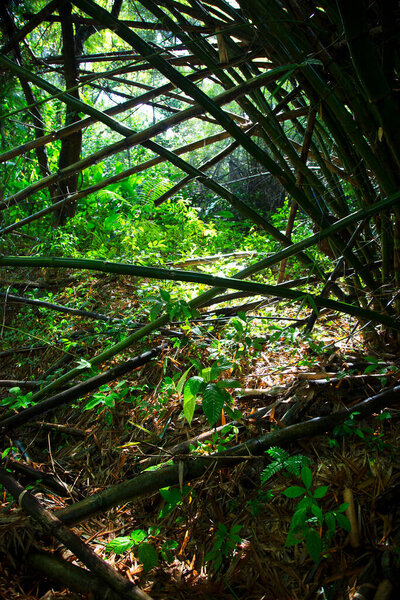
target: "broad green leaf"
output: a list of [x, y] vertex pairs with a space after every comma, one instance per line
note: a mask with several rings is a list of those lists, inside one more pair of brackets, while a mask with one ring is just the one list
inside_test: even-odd
[[221, 388], [240, 388], [241, 386], [240, 382], [234, 379], [227, 379], [216, 382], [216, 385]]
[[306, 493], [306, 489], [302, 487], [298, 486], [292, 486], [283, 491], [283, 495], [284, 495], [289, 498], [296, 498]]
[[170, 302], [171, 298], [170, 293], [167, 291], [163, 289], [160, 289], [160, 296], [164, 302]]
[[322, 549], [322, 542], [320, 537], [317, 531], [313, 529], [308, 529], [305, 535], [306, 548], [310, 556], [315, 563], [319, 561]]
[[307, 466], [303, 466], [301, 470], [301, 478], [307, 490], [311, 487], [312, 481], [312, 471]]
[[342, 503], [336, 510], [335, 512], [337, 512], [341, 513], [346, 511], [349, 506], [349, 503]]
[[323, 513], [321, 509], [317, 504], [313, 504], [312, 506], [311, 504], [311, 511], [313, 515], [317, 518], [319, 524], [321, 524], [323, 520]]
[[176, 391], [177, 389], [178, 394], [181, 394], [183, 389], [184, 384], [188, 374], [190, 371], [192, 367], [189, 367], [182, 375], [179, 380], [176, 386]]
[[204, 383], [204, 379], [201, 377], [197, 376], [193, 376], [187, 380], [184, 391], [184, 395], [185, 394], [189, 395], [190, 392], [193, 396], [197, 396], [200, 390], [200, 389]]
[[330, 513], [326, 513], [324, 517], [324, 519], [325, 521], [329, 532], [334, 533], [336, 528], [336, 522], [334, 514]]
[[328, 490], [329, 486], [321, 486], [317, 488], [316, 488], [314, 492], [313, 493], [313, 497], [317, 499], [321, 498], [325, 496]]
[[301, 508], [297, 508], [291, 520], [290, 527], [289, 526], [290, 531], [296, 531], [300, 526], [303, 527], [306, 521], [307, 509], [304, 507]]
[[344, 529], [345, 531], [350, 532], [351, 530], [351, 525], [349, 520], [345, 515], [341, 513], [337, 513], [336, 515], [336, 519], [340, 527]]
[[138, 548], [138, 557], [140, 561], [143, 565], [144, 570], [147, 572], [157, 565], [158, 561], [158, 553], [152, 545], [148, 543], [143, 543]]
[[211, 367], [207, 367], [201, 370], [201, 376], [204, 380], [207, 384], [208, 383], [212, 380], [212, 374]]
[[183, 406], [184, 414], [190, 425], [192, 420], [195, 408], [196, 400], [197, 395], [204, 382], [203, 378], [196, 376], [189, 378], [184, 387], [184, 397]]
[[213, 427], [220, 417], [226, 398], [226, 393], [213, 383], [208, 384], [203, 393], [203, 398], [202, 405], [204, 413], [210, 425]]
[[112, 540], [107, 544], [106, 548], [106, 552], [112, 552], [116, 554], [120, 554], [130, 549], [134, 544], [134, 543], [130, 537], [125, 536], [123, 537], [117, 537]]
[[193, 418], [194, 413], [196, 404], [196, 396], [191, 395], [187, 398], [184, 397], [183, 408], [184, 415], [190, 425]]
[[171, 488], [167, 487], [168, 488], [162, 488], [159, 490], [161, 495], [164, 500], [170, 504], [176, 505], [180, 500], [181, 500], [182, 496], [180, 489], [176, 487]]
[[17, 395], [20, 394], [21, 390], [21, 388], [17, 386], [9, 389], [9, 393], [13, 395]]
[[135, 544], [139, 544], [141, 542], [146, 538], [148, 534], [145, 530], [138, 529], [131, 532], [130, 537], [131, 541]]

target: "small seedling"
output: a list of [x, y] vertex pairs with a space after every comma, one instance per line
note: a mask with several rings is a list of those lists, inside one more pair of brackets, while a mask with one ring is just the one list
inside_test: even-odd
[[213, 427], [220, 417], [223, 409], [233, 418], [241, 418], [241, 412], [232, 410], [231, 406], [233, 401], [231, 395], [227, 389], [240, 387], [240, 383], [236, 380], [230, 379], [222, 380], [218, 380], [221, 373], [226, 370], [233, 368], [234, 365], [228, 361], [223, 359], [214, 363], [209, 367], [203, 368], [197, 361], [193, 362], [199, 374], [191, 377], [184, 383], [190, 369], [184, 373], [177, 385], [178, 392], [183, 389], [183, 410], [185, 416], [190, 425], [193, 418], [196, 405], [196, 401], [198, 397], [202, 397], [202, 409], [210, 425]]
[[0, 406], [8, 407], [13, 410], [23, 409], [29, 407], [32, 403], [31, 399], [33, 395], [32, 391], [22, 395], [20, 387], [14, 387], [9, 389], [10, 397], [3, 398], [0, 402]]
[[[311, 558], [317, 563], [325, 546], [327, 546], [331, 538], [335, 533], [337, 525], [338, 526], [350, 532], [350, 524], [347, 518], [343, 513], [347, 508], [348, 504], [344, 503], [339, 506], [337, 510], [324, 513], [318, 502], [326, 495], [329, 486], [319, 486], [312, 491], [312, 470], [308, 467], [304, 465], [301, 469], [301, 480], [304, 486], [290, 486], [282, 493], [289, 498], [301, 498], [298, 503], [290, 524], [285, 546], [292, 546], [304, 541], [308, 552]], [[325, 533], [321, 537], [321, 530], [325, 527]]]
[[[159, 558], [158, 552], [154, 546], [149, 540], [159, 535], [161, 531], [157, 528], [151, 527], [148, 530], [138, 529], [131, 532], [130, 536], [123, 536], [115, 538], [106, 545], [106, 552], [110, 553], [121, 554], [133, 548], [136, 548], [138, 559], [142, 563], [145, 572], [149, 571], [158, 564]], [[173, 551], [178, 547], [178, 543], [173, 540], [166, 540], [162, 545], [160, 551], [162, 558], [170, 563], [173, 559]]]
[[221, 566], [223, 558], [227, 558], [230, 559], [234, 554], [237, 547], [242, 541], [243, 538], [239, 535], [242, 525], [233, 525], [229, 531], [224, 523], [218, 523], [217, 529], [213, 537], [214, 543], [211, 551], [206, 554], [205, 561], [212, 563], [215, 572], [218, 571]]

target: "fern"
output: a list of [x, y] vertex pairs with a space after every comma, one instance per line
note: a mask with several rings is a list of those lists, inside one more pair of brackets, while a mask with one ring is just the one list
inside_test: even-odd
[[142, 183], [141, 193], [145, 200], [153, 202], [157, 200], [160, 196], [170, 189], [171, 185], [171, 181], [167, 178], [159, 178], [157, 181], [157, 176], [146, 178]]
[[279, 447], [274, 446], [267, 450], [267, 454], [274, 460], [261, 472], [261, 483], [264, 484], [273, 476], [283, 469], [284, 469], [291, 475], [300, 476], [301, 468], [310, 464], [310, 459], [302, 455], [298, 455], [290, 456], [287, 451]]

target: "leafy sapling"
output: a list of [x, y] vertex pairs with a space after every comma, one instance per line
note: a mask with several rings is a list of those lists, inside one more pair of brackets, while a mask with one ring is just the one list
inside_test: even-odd
[[222, 564], [222, 559], [231, 559], [234, 555], [238, 545], [241, 543], [243, 538], [239, 535], [242, 525], [234, 525], [228, 530], [226, 526], [222, 523], [218, 523], [217, 529], [213, 538], [214, 543], [211, 551], [206, 554], [205, 559], [206, 562], [210, 562], [213, 566], [215, 573], [219, 570]]
[[[243, 415], [238, 411], [232, 410], [231, 406], [233, 401], [231, 394], [226, 390], [230, 389], [240, 387], [240, 383], [236, 380], [230, 379], [222, 380], [218, 380], [221, 373], [226, 370], [233, 368], [234, 365], [228, 361], [224, 359], [214, 362], [210, 367], [203, 368], [196, 361], [196, 366], [199, 374], [191, 377], [185, 382], [181, 379], [178, 385], [181, 390], [183, 386], [183, 410], [185, 416], [190, 425], [193, 418], [198, 396], [202, 398], [202, 409], [210, 425], [214, 426], [220, 417], [224, 408], [232, 418], [239, 418]], [[189, 369], [182, 377], [186, 379]]]
[[[106, 549], [107, 553], [121, 554], [131, 549], [135, 549], [138, 559], [143, 565], [144, 571], [148, 572], [159, 563], [159, 554], [151, 540], [160, 535], [160, 528], [150, 527], [147, 531], [142, 529], [137, 529], [131, 532], [129, 536], [124, 536], [116, 537], [107, 544]], [[173, 540], [166, 540], [161, 546], [160, 551], [161, 557], [168, 562], [172, 562], [174, 556], [173, 551], [178, 547], [178, 543]]]
[[304, 541], [310, 557], [317, 563], [323, 551], [328, 545], [331, 538], [335, 533], [337, 525], [350, 532], [350, 524], [347, 518], [343, 513], [348, 507], [348, 503], [343, 503], [334, 511], [324, 512], [318, 502], [326, 495], [329, 486], [320, 486], [312, 490], [312, 483], [313, 477], [311, 469], [303, 465], [300, 476], [303, 486], [296, 485], [288, 487], [283, 493], [287, 498], [300, 498], [290, 524], [285, 546], [294, 546]]
[[34, 393], [30, 392], [26, 394], [22, 394], [20, 387], [14, 387], [9, 389], [11, 396], [4, 398], [0, 401], [0, 406], [8, 407], [12, 410], [23, 409], [29, 407], [32, 403], [31, 399]]
[[336, 510], [324, 512], [320, 504], [327, 493], [328, 486], [313, 487], [313, 476], [310, 468], [311, 460], [302, 455], [290, 456], [288, 452], [278, 447], [272, 447], [266, 452], [275, 460], [264, 469], [261, 475], [261, 484], [265, 483], [274, 475], [283, 469], [289, 476], [299, 478], [302, 484], [287, 487], [282, 494], [288, 498], [299, 499], [291, 520], [285, 546], [289, 547], [304, 542], [308, 553], [315, 562], [319, 561], [321, 554], [328, 546], [338, 527], [350, 531], [350, 524], [344, 512], [348, 506], [348, 503], [341, 504]]

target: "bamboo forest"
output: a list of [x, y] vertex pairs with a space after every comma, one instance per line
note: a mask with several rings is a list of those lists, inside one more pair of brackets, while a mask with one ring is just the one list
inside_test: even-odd
[[400, 3], [395, 0], [4, 0], [0, 1], [0, 599], [15, 600], [387, 600], [400, 598], [400, 139]]

